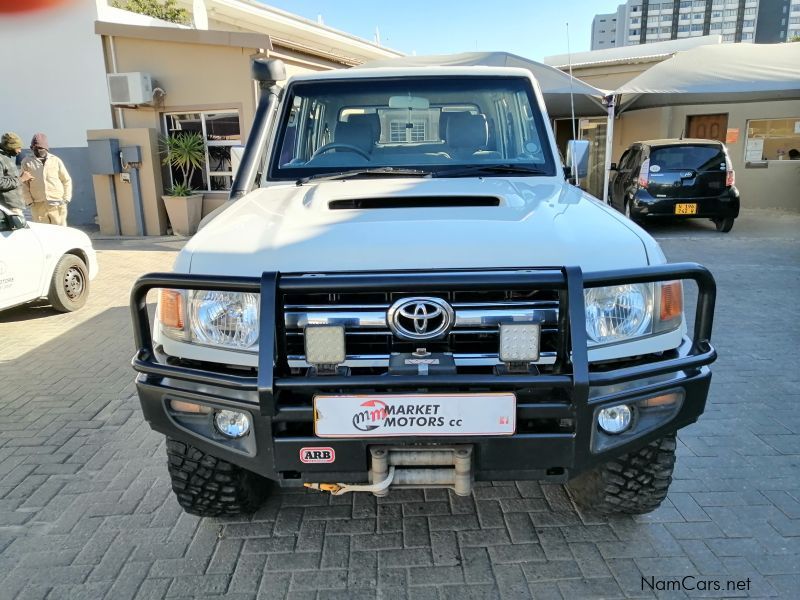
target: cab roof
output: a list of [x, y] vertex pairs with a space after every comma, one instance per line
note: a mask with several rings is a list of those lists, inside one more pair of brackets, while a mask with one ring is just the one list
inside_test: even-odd
[[523, 68], [515, 67], [480, 66], [450, 66], [386, 67], [347, 69], [341, 69], [297, 75], [290, 77], [288, 82], [354, 79], [397, 78], [414, 77], [461, 76], [514, 77], [533, 78], [531, 72]]

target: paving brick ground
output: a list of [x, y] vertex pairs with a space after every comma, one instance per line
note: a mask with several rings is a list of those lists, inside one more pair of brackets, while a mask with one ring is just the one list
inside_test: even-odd
[[747, 591], [691, 592], [700, 595], [797, 598], [800, 587], [800, 417], [798, 411], [798, 298], [800, 294], [800, 216], [750, 212], [744, 215], [730, 235], [717, 234], [706, 223], [653, 229], [671, 260], [696, 260], [713, 268], [720, 293], [714, 338], [719, 350], [708, 410], [699, 422], [681, 432], [676, 478], [663, 508], [645, 517], [607, 518], [578, 512], [562, 487], [526, 482], [479, 485], [471, 498], [459, 498], [442, 491], [394, 493], [382, 501], [363, 495], [335, 498], [315, 493], [277, 493], [254, 517], [245, 519], [200, 519], [183, 514], [169, 491], [163, 440], [142, 422], [128, 364], [132, 349], [126, 294], [138, 273], [170, 268], [176, 243], [97, 242], [102, 270], [87, 307], [75, 314], [59, 315], [46, 308], [20, 308], [0, 314], [0, 598], [108, 599], [193, 598], [439, 598], [673, 597], [683, 594], [642, 591], [642, 576], [662, 581], [692, 576], [687, 582], [749, 580]]

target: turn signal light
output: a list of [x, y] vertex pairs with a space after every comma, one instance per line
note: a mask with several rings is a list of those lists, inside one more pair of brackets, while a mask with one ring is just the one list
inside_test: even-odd
[[161, 289], [159, 300], [159, 320], [162, 325], [169, 328], [182, 330], [184, 328], [183, 299], [180, 290], [165, 289]]
[[664, 282], [661, 286], [660, 321], [670, 321], [678, 318], [682, 315], [683, 309], [682, 300], [683, 302], [682, 285], [680, 281], [673, 281], [669, 282]]
[[646, 408], [651, 408], [671, 406], [675, 404], [682, 399], [682, 392], [672, 392], [638, 401], [638, 406]]

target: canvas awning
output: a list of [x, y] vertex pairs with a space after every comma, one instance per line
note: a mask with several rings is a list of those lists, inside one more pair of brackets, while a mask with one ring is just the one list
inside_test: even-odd
[[568, 117], [572, 114], [569, 93], [573, 92], [575, 116], [605, 116], [607, 112], [602, 100], [609, 92], [594, 87], [556, 68], [506, 52], [467, 52], [456, 54], [420, 56], [412, 56], [372, 61], [353, 68], [369, 68], [378, 67], [382, 68], [424, 66], [498, 66], [523, 68], [533, 73], [541, 88], [549, 115], [554, 118]]
[[620, 96], [618, 112], [633, 109], [679, 105], [800, 99], [800, 43], [768, 44], [742, 44], [707, 45], [679, 52], [670, 58], [653, 66], [616, 90], [615, 94]]

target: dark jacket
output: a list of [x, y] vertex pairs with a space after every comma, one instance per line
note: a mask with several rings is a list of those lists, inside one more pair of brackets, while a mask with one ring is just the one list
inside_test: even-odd
[[23, 210], [25, 207], [20, 187], [19, 174], [16, 164], [16, 156], [9, 153], [0, 147], [0, 202], [8, 208]]

